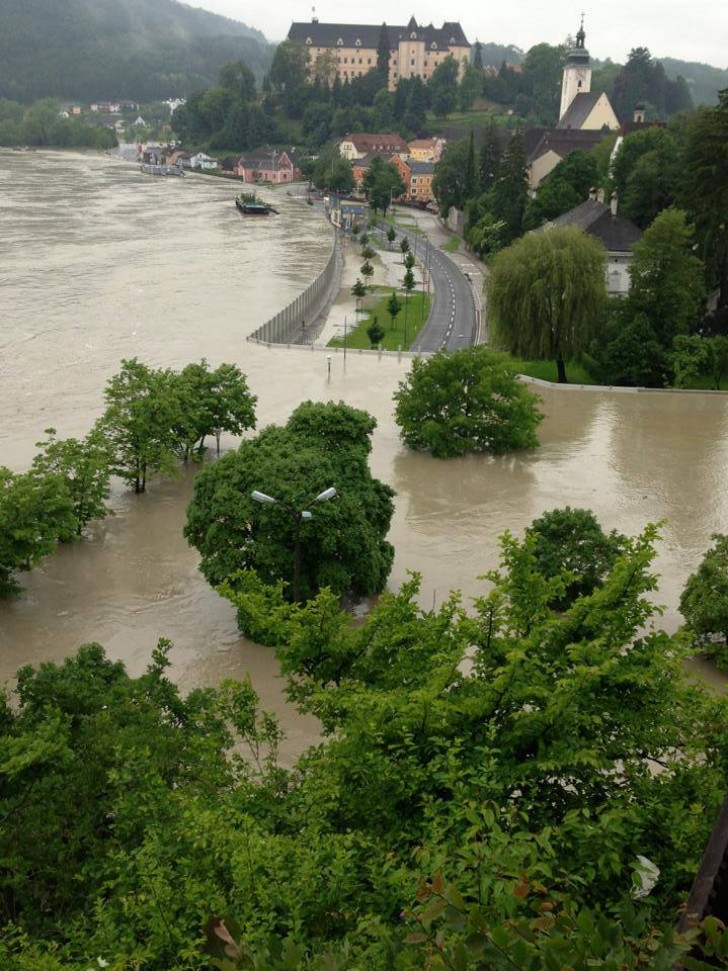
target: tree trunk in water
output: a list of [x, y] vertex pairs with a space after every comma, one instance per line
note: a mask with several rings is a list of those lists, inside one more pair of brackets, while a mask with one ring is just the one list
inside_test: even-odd
[[568, 383], [566, 373], [565, 364], [563, 359], [559, 357], [556, 361], [557, 369], [557, 379], [558, 383]]

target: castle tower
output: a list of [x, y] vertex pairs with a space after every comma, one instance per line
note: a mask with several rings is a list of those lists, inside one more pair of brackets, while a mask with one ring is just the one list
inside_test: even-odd
[[581, 25], [576, 37], [576, 45], [569, 50], [563, 72], [561, 100], [559, 119], [563, 117], [577, 94], [590, 93], [591, 77], [590, 56], [584, 45], [585, 35], [582, 16]]

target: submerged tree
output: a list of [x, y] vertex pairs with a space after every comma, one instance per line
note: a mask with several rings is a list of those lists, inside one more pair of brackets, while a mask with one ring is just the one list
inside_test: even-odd
[[[201, 570], [210, 583], [217, 586], [242, 570], [254, 570], [266, 584], [286, 581], [290, 598], [295, 573], [299, 573], [301, 595], [304, 600], [326, 585], [339, 594], [369, 595], [380, 592], [390, 572], [394, 548], [385, 540], [393, 511], [392, 490], [370, 474], [368, 459], [375, 420], [368, 414], [343, 404], [306, 402], [296, 409], [285, 426], [270, 426], [201, 472], [196, 481], [194, 497], [188, 509], [185, 537], [201, 553]], [[309, 507], [313, 499], [331, 486], [337, 489], [337, 499]], [[254, 490], [277, 500], [262, 504], [251, 497]], [[311, 520], [298, 514], [310, 510]]]
[[409, 374], [393, 396], [396, 403], [395, 416], [403, 440], [410, 448], [430, 450], [434, 456], [442, 458], [473, 452], [501, 453], [511, 450], [538, 446], [536, 430], [543, 417], [538, 408], [538, 397], [519, 381], [507, 357], [481, 345], [451, 353], [441, 351], [428, 360], [415, 357]]

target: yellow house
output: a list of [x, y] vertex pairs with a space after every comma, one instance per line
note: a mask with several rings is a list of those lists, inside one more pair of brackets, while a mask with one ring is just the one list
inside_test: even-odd
[[406, 26], [334, 24], [319, 23], [315, 18], [310, 22], [293, 22], [286, 39], [308, 48], [311, 77], [317, 74], [333, 81], [336, 76], [343, 82], [348, 82], [377, 67], [377, 51], [383, 36], [389, 48], [388, 75], [388, 89], [394, 91], [400, 78], [420, 77], [426, 83], [435, 69], [447, 57], [452, 55], [458, 64], [460, 78], [469, 60], [471, 46], [458, 22], [445, 22], [440, 29], [431, 25], [420, 27], [413, 16]]
[[445, 138], [430, 138], [428, 139], [418, 139], [409, 143], [409, 157], [417, 161], [426, 162], [437, 162], [440, 158], [443, 150], [447, 143]]

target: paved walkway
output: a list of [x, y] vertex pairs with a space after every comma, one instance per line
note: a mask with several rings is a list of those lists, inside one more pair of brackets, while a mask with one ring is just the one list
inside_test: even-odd
[[[318, 312], [307, 321], [305, 331], [292, 336], [291, 342], [326, 346], [332, 338], [343, 338], [346, 332], [358, 323], [362, 315], [350, 290], [361, 275], [361, 247], [356, 237], [347, 237], [339, 234], [339, 245], [343, 263], [339, 280], [333, 282], [330, 295]], [[473, 295], [466, 325], [457, 326], [458, 333], [448, 333], [446, 341], [441, 334], [433, 338], [435, 342], [432, 348], [422, 343], [427, 328], [423, 329], [415, 349], [435, 349], [441, 345], [466, 346], [471, 343], [473, 334], [476, 344], [487, 340], [487, 328], [484, 323], [483, 304], [484, 264], [465, 250], [463, 242], [458, 252], [441, 252], [437, 254], [446, 269], [450, 262], [460, 271]], [[431, 245], [439, 249], [451, 239], [452, 235], [433, 214], [406, 208], [396, 211], [397, 229], [422, 232]], [[373, 263], [375, 273], [371, 279], [372, 284], [400, 290], [405, 270], [399, 245], [400, 231], [391, 252], [382, 238]], [[422, 266], [418, 261], [413, 269], [417, 288], [422, 286]], [[436, 302], [434, 272], [431, 276], [432, 295]], [[473, 303], [475, 308], [475, 323], [471, 326]], [[442, 297], [447, 286], [441, 281]], [[461, 299], [460, 306], [469, 302]]]

